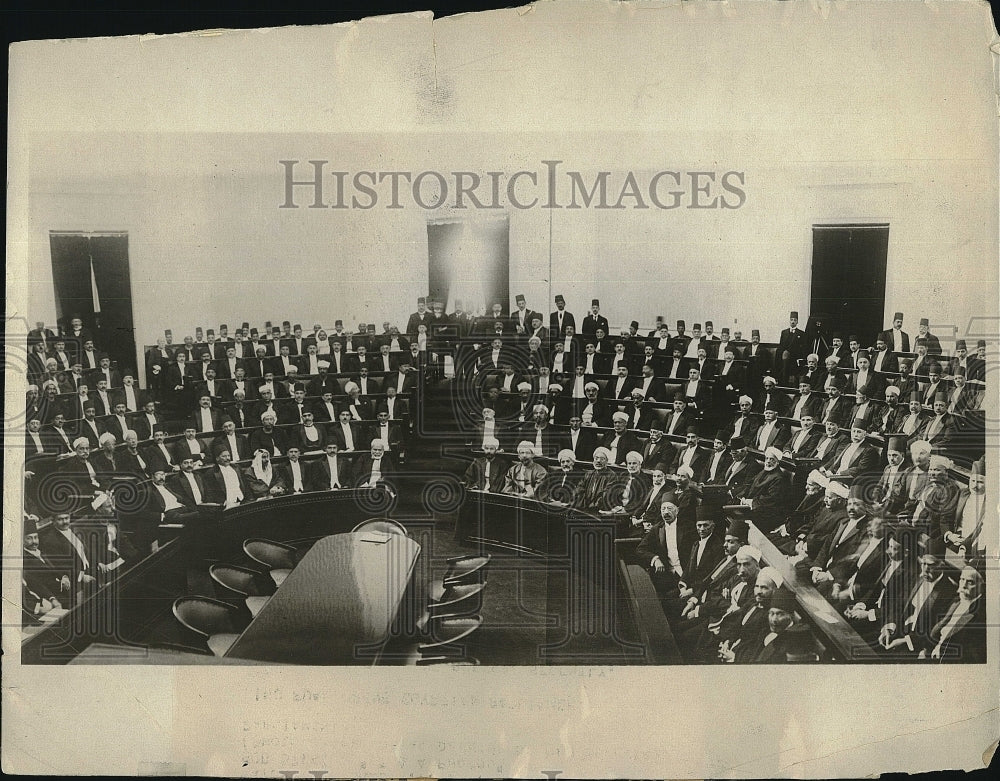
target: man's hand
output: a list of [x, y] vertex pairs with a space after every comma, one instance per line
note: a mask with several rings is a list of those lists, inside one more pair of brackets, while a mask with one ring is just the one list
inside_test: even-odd
[[80, 580], [82, 584], [87, 585], [92, 583], [96, 581], [96, 578], [93, 576], [85, 573], [81, 573], [81, 577]]
[[663, 572], [667, 569], [661, 559], [657, 556], [651, 561], [651, 566], [655, 572], [659, 573]]
[[70, 579], [69, 579], [68, 575], [64, 575], [60, 580], [60, 591], [69, 591], [71, 587]]

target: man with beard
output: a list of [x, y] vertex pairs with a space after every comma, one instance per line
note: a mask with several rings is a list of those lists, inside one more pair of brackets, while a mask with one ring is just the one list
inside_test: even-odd
[[637, 451], [631, 451], [625, 456], [626, 474], [620, 477], [613, 488], [609, 500], [612, 506], [609, 512], [619, 516], [619, 531], [626, 537], [631, 523], [629, 519], [642, 509], [650, 488], [651, 483], [649, 478], [641, 472], [642, 462], [642, 455]]
[[753, 480], [740, 498], [740, 505], [745, 508], [758, 528], [766, 534], [778, 527], [784, 520], [785, 506], [789, 488], [789, 480], [778, 467], [782, 454], [777, 447], [769, 447], [765, 452], [763, 469]]
[[630, 532], [635, 533], [647, 533], [651, 527], [660, 520], [661, 515], [660, 510], [663, 501], [672, 496], [672, 488], [667, 486], [664, 470], [659, 467], [654, 467], [650, 473], [651, 485], [639, 508], [632, 514]]
[[772, 543], [787, 555], [794, 556], [797, 542], [805, 539], [812, 528], [818, 514], [824, 506], [825, 491], [829, 484], [829, 480], [817, 470], [813, 469], [807, 477], [805, 487], [805, 494], [797, 507], [791, 513], [785, 523], [778, 527], [770, 536]]
[[499, 441], [495, 436], [485, 437], [482, 444], [483, 456], [475, 458], [466, 470], [464, 477], [464, 482], [467, 489], [472, 490], [499, 493], [503, 491], [506, 472], [505, 464], [496, 455], [500, 445]]
[[558, 453], [558, 468], [548, 473], [539, 485], [535, 495], [538, 500], [560, 507], [572, 506], [579, 486], [583, 478], [583, 474], [575, 469], [575, 457], [572, 450], [564, 449]]
[[604, 510], [609, 509], [608, 496], [616, 476], [608, 467], [610, 453], [605, 447], [597, 447], [593, 452], [592, 456], [594, 468], [584, 476], [576, 496], [574, 506], [578, 509], [594, 513]]
[[795, 543], [796, 559], [796, 567], [805, 570], [810, 566], [834, 532], [846, 517], [846, 502], [849, 496], [849, 489], [844, 483], [829, 479], [823, 495], [823, 505], [816, 513], [812, 525], [807, 531], [799, 533]]
[[898, 404], [900, 396], [899, 389], [893, 385], [887, 385], [884, 391], [885, 399], [884, 406], [876, 411], [872, 418], [873, 431], [887, 436], [898, 431], [903, 417], [905, 417], [907, 410]]
[[769, 566], [761, 569], [757, 574], [753, 592], [753, 598], [743, 610], [726, 618], [720, 630], [717, 656], [719, 660], [728, 663], [746, 661], [769, 630], [767, 618], [771, 600], [774, 594], [783, 584], [783, 578], [776, 570]]
[[506, 474], [502, 492], [506, 494], [528, 498], [533, 498], [537, 488], [546, 475], [545, 468], [534, 462], [535, 452], [533, 443], [526, 441], [521, 441], [517, 447], [518, 463], [510, 467]]
[[558, 434], [549, 425], [549, 409], [545, 404], [537, 403], [532, 408], [531, 419], [524, 422], [519, 428], [519, 438], [532, 442], [536, 453], [544, 457], [554, 457], [559, 449]]
[[620, 465], [625, 463], [626, 454], [638, 450], [642, 447], [635, 435], [626, 430], [629, 415], [619, 411], [612, 414], [612, 431], [605, 435], [600, 444], [610, 452], [610, 462]]
[[943, 535], [954, 528], [959, 492], [957, 484], [950, 477], [947, 471], [955, 465], [947, 456], [931, 455], [929, 461], [928, 482], [917, 498], [918, 500], [911, 517], [910, 524], [920, 532], [927, 534], [926, 552], [943, 557], [945, 550], [945, 542]]
[[[717, 584], [715, 589], [708, 591], [691, 620], [695, 623], [681, 629], [678, 640], [688, 659], [695, 661], [711, 661], [716, 660], [723, 628], [737, 621], [744, 611], [753, 603], [754, 584], [760, 571], [761, 551], [744, 542], [735, 552], [735, 573]], [[746, 528], [745, 522], [739, 521], [742, 526], [736, 527], [734, 537], [740, 536]], [[690, 619], [691, 612], [684, 619]]]

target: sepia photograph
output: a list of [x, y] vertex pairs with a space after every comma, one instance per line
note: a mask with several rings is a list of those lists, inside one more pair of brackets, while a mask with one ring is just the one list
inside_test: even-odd
[[[999, 349], [997, 36], [986, 4], [743, 2], [609, 3], [560, 1], [462, 16], [394, 15], [337, 25], [23, 42], [11, 47], [4, 486], [4, 771], [248, 776], [809, 777], [988, 766], [997, 738], [998, 390]], [[74, 745], [39, 760], [27, 745], [68, 696], [124, 730], [103, 758]], [[692, 736], [728, 719], [740, 692], [785, 716], [724, 748]], [[674, 717], [671, 758], [642, 745]], [[626, 731], [612, 752], [594, 738]], [[834, 728], [810, 702], [827, 702]]]

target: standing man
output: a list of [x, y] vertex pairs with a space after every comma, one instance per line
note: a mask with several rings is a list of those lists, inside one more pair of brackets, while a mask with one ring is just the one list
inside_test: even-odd
[[598, 329], [602, 329], [606, 335], [609, 331], [609, 324], [607, 318], [600, 314], [600, 304], [599, 299], [593, 298], [591, 304], [591, 308], [590, 312], [586, 317], [581, 327], [581, 332], [584, 337], [594, 337]]
[[565, 327], [570, 326], [575, 328], [575, 319], [573, 314], [567, 311], [564, 297], [561, 295], [556, 295], [554, 299], [556, 307], [556, 311], [550, 314], [550, 324], [549, 333], [554, 342], [565, 336]]
[[807, 347], [805, 333], [798, 326], [798, 312], [792, 310], [789, 317], [789, 327], [782, 330], [779, 341], [779, 346], [777, 351], [782, 385], [787, 385], [789, 378], [796, 370], [799, 360], [805, 358]]

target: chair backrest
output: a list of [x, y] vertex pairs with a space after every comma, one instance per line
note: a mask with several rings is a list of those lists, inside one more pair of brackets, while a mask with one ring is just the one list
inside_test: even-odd
[[374, 518], [363, 521], [353, 528], [352, 532], [369, 531], [378, 531], [390, 534], [397, 534], [403, 536], [408, 536], [408, 532], [402, 524], [387, 518]]
[[296, 563], [295, 556], [295, 548], [270, 540], [259, 538], [251, 538], [244, 541], [243, 550], [251, 559], [271, 569], [293, 569]]
[[259, 574], [249, 568], [226, 564], [212, 564], [209, 569], [210, 577], [225, 590], [229, 592], [234, 592], [241, 596], [265, 596], [270, 593], [261, 588]]
[[204, 637], [220, 633], [240, 633], [246, 624], [245, 620], [241, 620], [239, 612], [232, 606], [222, 601], [203, 597], [180, 597], [173, 604], [173, 613], [178, 622], [189, 631]]
[[482, 606], [486, 581], [475, 583], [464, 583], [450, 586], [445, 593], [440, 601], [428, 604], [428, 610], [432, 618], [442, 618], [448, 616], [465, 616], [478, 613]]

